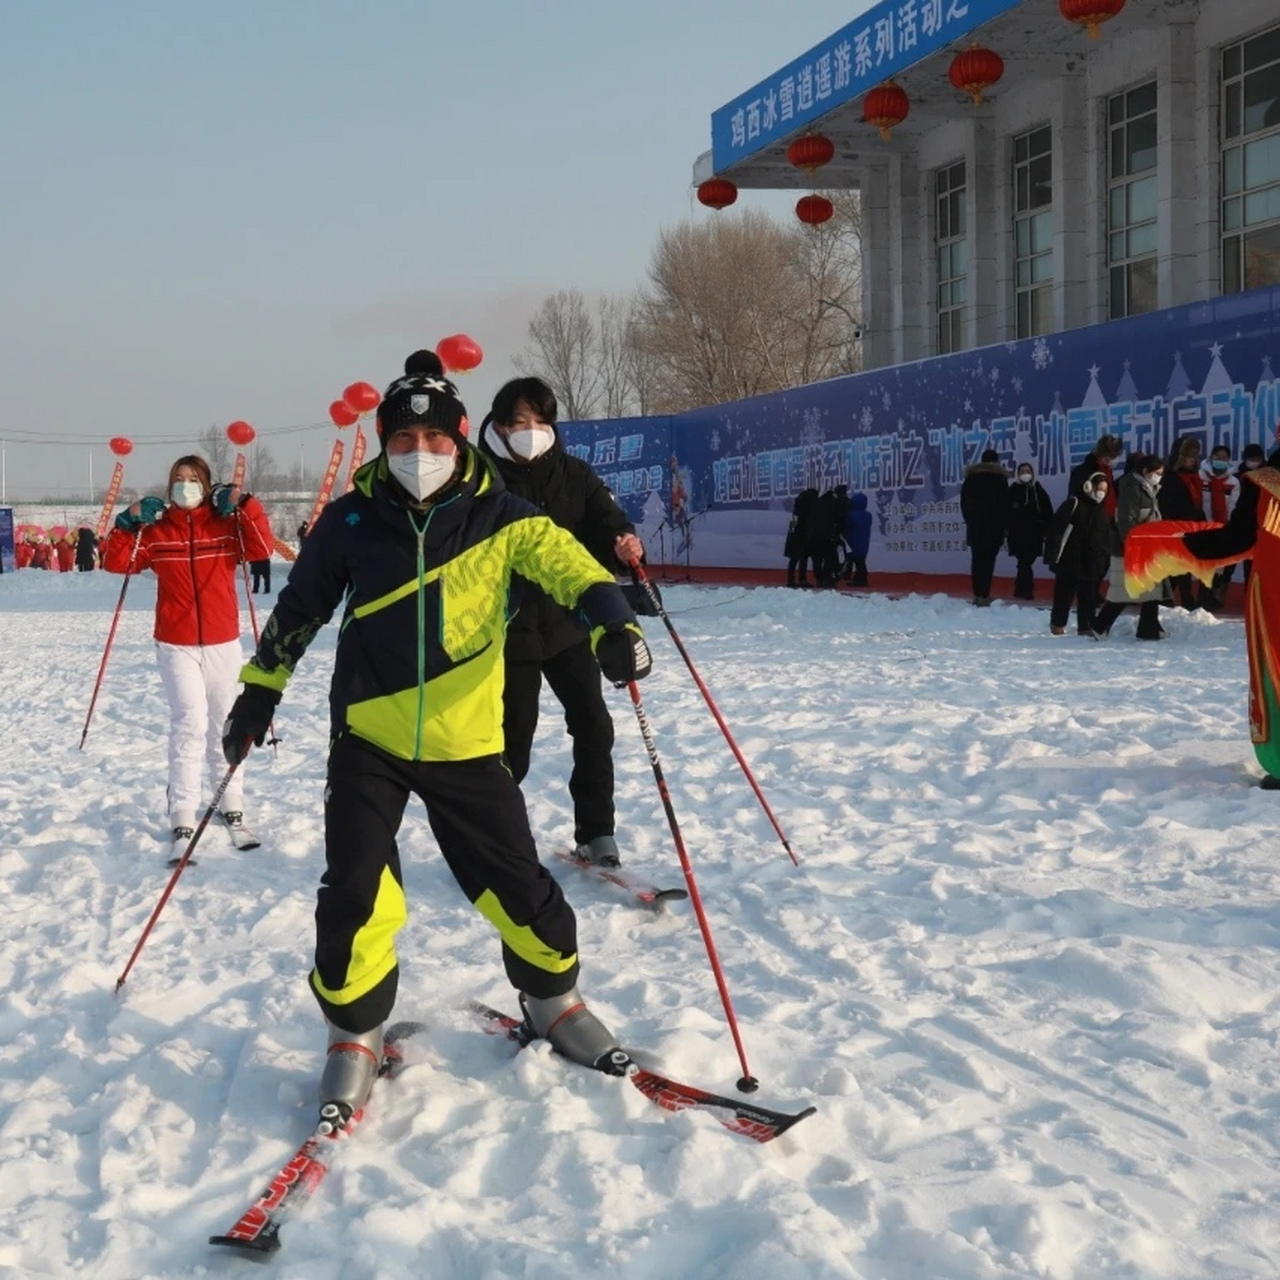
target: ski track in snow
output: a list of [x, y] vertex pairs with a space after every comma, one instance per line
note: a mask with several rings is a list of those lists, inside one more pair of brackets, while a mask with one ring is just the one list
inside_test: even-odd
[[[626, 1084], [478, 1033], [455, 1008], [470, 996], [513, 1010], [494, 935], [453, 884], [414, 805], [401, 834], [409, 905], [397, 1016], [428, 1022], [312, 1202], [283, 1231], [276, 1277], [712, 1277], [755, 1278], [1271, 1277], [1280, 1272], [1279, 795], [1260, 792], [1248, 736], [1241, 624], [1170, 613], [1166, 643], [1136, 645], [1128, 614], [1105, 645], [1049, 636], [1045, 610], [919, 597], [900, 599], [667, 585], [663, 599], [802, 864], [793, 868], [658, 619], [645, 620], [656, 668], [641, 688], [764, 1104], [819, 1113], [765, 1148], [732, 1137], [705, 1115], [664, 1115]], [[132, 583], [87, 743], [76, 749], [121, 579], [31, 572], [0, 578], [0, 651], [5, 654], [0, 766], [0, 871], [5, 889], [0, 960], [0, 1277], [91, 1275], [100, 1279], [233, 1274], [246, 1264], [210, 1248], [311, 1129], [324, 1034], [305, 981], [322, 853], [321, 800], [334, 626], [320, 633], [279, 709], [280, 750], [250, 757], [246, 815], [264, 847], [240, 854], [212, 823], [118, 998], [113, 988], [166, 882], [163, 798], [167, 714], [150, 642], [153, 580]], [[689, 903], [652, 917], [597, 883], [556, 868], [579, 916], [584, 992], [625, 1041], [674, 1077], [731, 1094], [740, 1069]], [[682, 877], [629, 699], [614, 692], [619, 829], [628, 867], [672, 886]], [[569, 750], [557, 704], [547, 699], [525, 794], [545, 851], [570, 841]]]

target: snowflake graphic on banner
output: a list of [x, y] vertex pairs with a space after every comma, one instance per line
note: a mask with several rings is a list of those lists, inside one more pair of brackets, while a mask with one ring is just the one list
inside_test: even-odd
[[718, 427], [712, 431], [710, 438], [710, 443], [712, 450], [718, 452], [720, 448], [720, 443], [721, 439]]
[[1042, 337], [1036, 340], [1033, 346], [1031, 358], [1034, 368], [1042, 371], [1052, 363], [1053, 357], [1046, 339]]
[[864, 405], [860, 415], [860, 422], [864, 430], [869, 430], [872, 426], [874, 422], [874, 415], [870, 405]]
[[816, 407], [804, 410], [802, 417], [801, 445], [815, 445], [824, 443], [825, 439], [821, 424], [821, 413]]

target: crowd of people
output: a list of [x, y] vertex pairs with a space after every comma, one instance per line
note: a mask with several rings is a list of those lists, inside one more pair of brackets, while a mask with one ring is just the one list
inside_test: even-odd
[[1161, 604], [1220, 613], [1236, 566], [1230, 564], [1216, 574], [1211, 586], [1198, 585], [1191, 574], [1178, 574], [1133, 597], [1126, 590], [1123, 571], [1125, 543], [1136, 526], [1160, 520], [1225, 524], [1239, 499], [1243, 475], [1263, 465], [1265, 452], [1256, 444], [1245, 447], [1239, 466], [1233, 467], [1229, 449], [1219, 444], [1202, 460], [1202, 444], [1192, 435], [1178, 436], [1167, 456], [1125, 450], [1121, 438], [1107, 433], [1069, 474], [1067, 498], [1055, 509], [1029, 463], [1018, 463], [1012, 481], [993, 449], [984, 452], [979, 462], [966, 468], [960, 504], [971, 556], [971, 580], [974, 606], [989, 606], [996, 559], [1005, 549], [1017, 562], [1013, 597], [1035, 600], [1034, 564], [1040, 559], [1054, 574], [1049, 628], [1054, 635], [1064, 635], [1074, 606], [1077, 634], [1097, 639], [1107, 636], [1119, 615], [1132, 605], [1138, 609], [1137, 639], [1152, 641], [1165, 637], [1158, 614]]
[[[834, 588], [842, 582], [855, 587], [869, 587], [866, 561], [869, 552], [872, 523], [866, 493], [856, 492], [850, 495], [847, 484], [839, 484], [824, 492], [811, 488], [805, 489], [795, 499], [784, 545], [784, 554], [787, 559], [787, 586], [793, 588]], [[808, 577], [811, 564], [813, 577]]]
[[54, 530], [49, 532], [32, 527], [21, 528], [16, 532], [14, 561], [16, 570], [29, 568], [58, 572], [88, 572], [97, 569], [100, 563], [98, 540], [94, 529], [85, 526], [75, 529]]

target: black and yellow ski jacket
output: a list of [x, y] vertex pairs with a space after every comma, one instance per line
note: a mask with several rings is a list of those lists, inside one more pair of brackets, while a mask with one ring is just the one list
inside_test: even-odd
[[400, 501], [381, 456], [358, 470], [352, 491], [328, 505], [308, 535], [241, 680], [282, 692], [303, 652], [345, 599], [330, 694], [333, 736], [349, 732], [403, 759], [419, 761], [466, 760], [502, 751], [504, 644], [513, 571], [535, 582], [560, 604], [577, 611], [591, 631], [593, 646], [602, 633], [635, 624], [634, 615], [612, 577], [573, 537], [530, 504], [507, 491], [491, 463], [467, 445], [461, 478], [435, 503], [420, 511]]

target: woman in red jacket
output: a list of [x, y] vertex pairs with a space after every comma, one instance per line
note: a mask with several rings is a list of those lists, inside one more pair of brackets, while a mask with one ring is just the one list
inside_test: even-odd
[[[268, 517], [257, 499], [223, 485], [213, 486], [208, 463], [196, 454], [177, 459], [168, 475], [169, 506], [154, 496], [140, 499], [119, 515], [103, 547], [103, 568], [114, 573], [138, 573], [150, 567], [158, 577], [154, 636], [160, 672], [170, 707], [168, 806], [175, 855], [181, 855], [192, 835], [202, 796], [202, 757], [214, 790], [225, 773], [221, 737], [224, 721], [236, 695], [242, 661], [236, 570], [240, 562], [271, 556], [273, 538]], [[242, 827], [243, 787], [240, 770], [232, 778], [222, 799], [222, 817], [234, 831]]]

